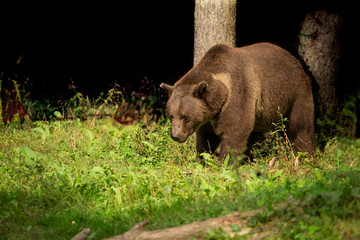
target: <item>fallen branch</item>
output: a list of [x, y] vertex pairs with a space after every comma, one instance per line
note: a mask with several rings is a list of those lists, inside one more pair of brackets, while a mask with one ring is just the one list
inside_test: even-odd
[[[214, 218], [200, 222], [195, 222], [185, 225], [158, 230], [148, 231], [143, 228], [150, 223], [148, 222], [143, 222], [135, 224], [135, 226], [128, 231], [122, 234], [106, 239], [104, 240], [154, 240], [183, 239], [191, 239], [189, 238], [204, 239], [208, 235], [208, 230], [221, 228], [224, 231], [228, 233], [233, 237], [237, 235], [238, 236], [249, 234], [254, 229], [247, 226], [249, 219], [262, 211], [262, 209], [258, 209], [241, 213], [242, 212], [236, 212], [225, 216]], [[263, 232], [256, 234], [256, 239], [263, 239], [271, 233], [267, 231], [263, 231]], [[81, 233], [84, 233], [85, 229], [77, 235], [71, 240], [86, 240], [82, 234], [79, 238], [75, 238]], [[233, 225], [239, 226], [240, 231], [234, 231]], [[90, 230], [86, 233], [89, 234]]]
[[90, 233], [90, 229], [88, 228], [86, 228], [84, 229], [72, 238], [71, 240], [87, 240]]

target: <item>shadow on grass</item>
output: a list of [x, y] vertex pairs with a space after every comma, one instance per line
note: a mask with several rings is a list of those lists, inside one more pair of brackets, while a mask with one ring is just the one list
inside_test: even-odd
[[[229, 195], [214, 199], [205, 199], [195, 202], [192, 198], [185, 199], [179, 198], [170, 205], [163, 203], [150, 203], [135, 207], [130, 211], [112, 211], [101, 209], [96, 209], [88, 205], [70, 202], [66, 203], [49, 200], [49, 196], [32, 196], [25, 192], [0, 192], [2, 211], [1, 209], [0, 239], [69, 239], [84, 228], [90, 228], [92, 233], [89, 239], [100, 239], [117, 235], [128, 230], [137, 222], [150, 221], [149, 230], [166, 228], [220, 216], [236, 211], [244, 211], [262, 208], [262, 212], [248, 220], [248, 227], [262, 229], [258, 226], [272, 225], [274, 236], [293, 239], [306, 237], [325, 238], [337, 236], [351, 238], [360, 236], [360, 229], [354, 226], [360, 221], [360, 171], [353, 169], [343, 169], [334, 171], [322, 171], [315, 181], [305, 180], [301, 181], [284, 179], [280, 181], [275, 180], [269, 185], [269, 177], [259, 175], [257, 179], [253, 178], [252, 182], [258, 185], [258, 189], [240, 188]], [[78, 193], [70, 193], [76, 198]]]

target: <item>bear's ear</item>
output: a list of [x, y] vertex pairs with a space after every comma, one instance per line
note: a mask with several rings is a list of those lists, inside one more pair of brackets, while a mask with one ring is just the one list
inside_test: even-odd
[[174, 89], [174, 86], [171, 86], [165, 83], [161, 83], [160, 85], [160, 89], [161, 88], [170, 96]]
[[198, 86], [196, 86], [193, 92], [193, 95], [196, 97], [201, 97], [206, 93], [208, 86], [207, 82], [203, 81], [199, 83]]

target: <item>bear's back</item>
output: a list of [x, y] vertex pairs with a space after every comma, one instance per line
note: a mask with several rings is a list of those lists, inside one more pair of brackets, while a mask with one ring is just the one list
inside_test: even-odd
[[223, 74], [231, 74], [233, 90], [238, 92], [242, 88], [247, 87], [252, 88], [256, 88], [256, 92], [264, 94], [270, 93], [273, 97], [274, 92], [283, 92], [284, 87], [288, 91], [311, 91], [310, 79], [306, 74], [298, 60], [287, 51], [276, 45], [264, 42], [238, 48], [230, 47], [224, 44], [217, 44], [210, 48], [196, 66], [195, 66], [181, 79], [174, 85], [177, 86], [184, 84], [189, 85], [195, 85], [205, 80], [212, 81], [214, 75]]
[[270, 43], [265, 42], [263, 43], [259, 43], [239, 48], [233, 48], [234, 53], [240, 61], [245, 65], [240, 68], [246, 69], [243, 71], [251, 71], [255, 73], [256, 77], [261, 79], [261, 82], [269, 84], [278, 84], [285, 88], [284, 84], [295, 87], [297, 86], [301, 87], [305, 86], [307, 90], [311, 90], [310, 80], [303, 69], [299, 61], [292, 55], [289, 52], [278, 46]]

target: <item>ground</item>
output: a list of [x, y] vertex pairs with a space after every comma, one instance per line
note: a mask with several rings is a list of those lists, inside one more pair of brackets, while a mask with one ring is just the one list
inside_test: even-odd
[[[168, 119], [161, 119], [157, 122], [122, 125], [108, 118], [85, 121], [75, 120], [25, 123], [22, 127], [16, 124], [0, 128], [0, 239], [69, 239], [84, 228], [91, 228], [90, 239], [100, 239], [127, 232], [137, 222], [150, 221], [147, 230], [166, 228], [225, 215], [236, 211], [245, 212], [260, 210], [254, 215], [250, 215], [243, 224], [233, 224], [232, 229], [237, 232], [246, 232], [238, 239], [249, 239], [265, 231], [264, 238], [272, 239], [358, 239], [360, 235], [360, 141], [348, 138], [332, 138], [314, 161], [302, 155], [297, 159], [286, 140], [276, 137], [263, 143], [256, 144], [254, 151], [255, 161], [241, 165], [234, 158], [221, 163], [215, 156], [203, 154], [205, 165], [201, 162], [196, 154], [194, 137], [184, 144], [175, 143], [170, 137], [170, 125]], [[231, 237], [228, 233], [219, 229], [208, 231], [208, 239], [227, 239]]]

